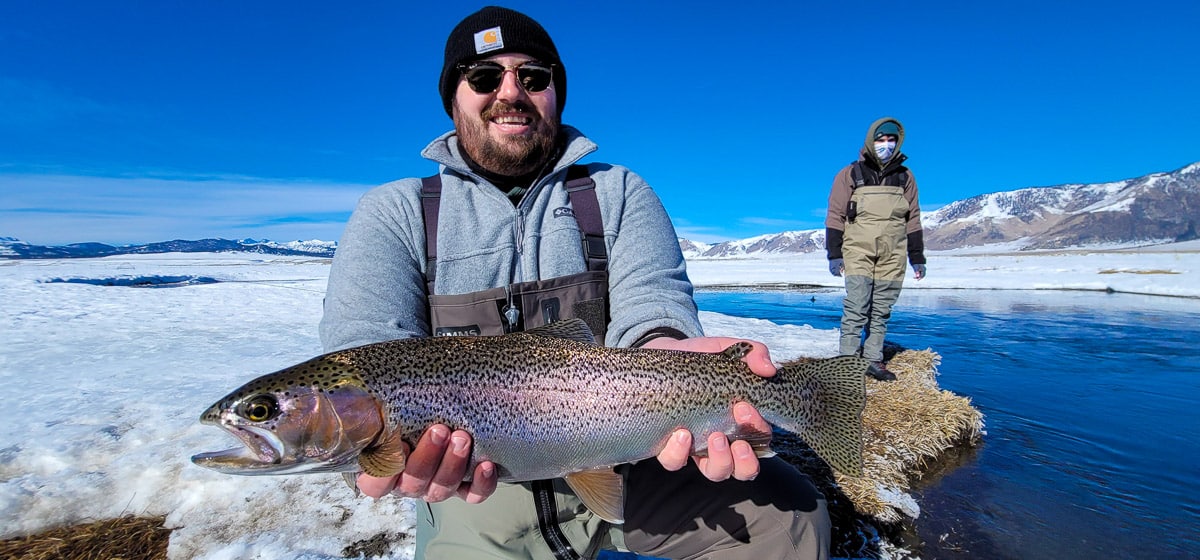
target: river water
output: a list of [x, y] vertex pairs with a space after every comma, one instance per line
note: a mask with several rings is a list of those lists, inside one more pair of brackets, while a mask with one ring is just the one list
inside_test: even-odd
[[[987, 558], [991, 559], [1200, 558], [1200, 356], [1200, 300], [1091, 292], [906, 290], [893, 310], [887, 340], [909, 349], [931, 348], [942, 356], [939, 380], [941, 387], [970, 398], [986, 417], [983, 444], [958, 456], [955, 462], [917, 484], [914, 494], [922, 509], [910, 547], [924, 559]], [[813, 292], [701, 292], [695, 297], [702, 310], [824, 329], [836, 329], [840, 320], [842, 291]]]

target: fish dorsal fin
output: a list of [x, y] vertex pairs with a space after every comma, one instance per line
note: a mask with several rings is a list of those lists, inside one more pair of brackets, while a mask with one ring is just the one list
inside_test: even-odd
[[613, 524], [620, 524], [624, 522], [624, 482], [622, 477], [609, 467], [566, 474], [565, 480], [587, 508], [599, 517]]
[[[771, 432], [763, 432], [755, 429], [747, 425], [740, 425], [731, 432], [726, 435], [732, 440], [743, 440], [750, 444], [755, 453], [758, 458], [768, 458], [777, 455], [770, 447], [772, 436]], [[698, 450], [693, 454], [700, 457], [708, 457], [708, 451], [706, 446]], [[700, 441], [708, 441], [706, 438]]]
[[366, 474], [376, 477], [389, 477], [398, 474], [404, 470], [406, 463], [405, 445], [397, 429], [386, 431], [373, 445], [364, 448], [359, 457], [359, 465]]
[[564, 339], [591, 344], [596, 344], [593, 333], [582, 319], [572, 318], [558, 321], [525, 331], [526, 334], [543, 337]]

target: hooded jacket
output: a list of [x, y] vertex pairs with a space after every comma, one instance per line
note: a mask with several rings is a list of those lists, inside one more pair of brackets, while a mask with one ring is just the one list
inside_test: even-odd
[[[564, 181], [568, 167], [598, 148], [573, 127], [562, 126], [566, 146], [552, 169], [526, 192], [516, 207], [504, 193], [473, 172], [462, 157], [456, 133], [451, 131], [432, 141], [421, 154], [439, 165], [442, 184], [434, 294], [444, 295], [465, 294], [522, 282], [555, 278], [588, 270]], [[430, 335], [425, 280], [426, 255], [419, 178], [408, 178], [378, 186], [362, 196], [342, 235], [331, 268], [319, 334], [326, 351], [400, 338]], [[657, 195], [641, 177], [621, 166], [594, 163], [586, 165], [596, 185], [608, 254], [610, 320], [605, 342], [609, 346], [630, 346], [649, 331], [668, 329], [689, 337], [702, 336], [691, 285], [673, 226]]]
[[[907, 158], [901, 151], [905, 136], [904, 126], [897, 120], [889, 116], [874, 121], [868, 129], [865, 141], [857, 161], [865, 168], [865, 173], [880, 178], [904, 172], [908, 176], [903, 186], [903, 195], [909, 206], [905, 227], [908, 259], [911, 264], [925, 264], [923, 240], [917, 184], [911, 170], [902, 165]], [[828, 259], [842, 258], [842, 245], [848, 219], [847, 208], [855, 187], [852, 173], [853, 163], [841, 169], [835, 177], [828, 201], [826, 221], [826, 247]], [[882, 162], [874, 150], [874, 136], [877, 129], [886, 122], [893, 122], [899, 130], [895, 152], [887, 162]], [[872, 184], [869, 178], [867, 184]]]

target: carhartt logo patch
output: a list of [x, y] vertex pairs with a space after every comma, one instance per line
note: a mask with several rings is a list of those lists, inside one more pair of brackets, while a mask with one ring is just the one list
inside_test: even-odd
[[477, 54], [482, 54], [503, 48], [504, 46], [501, 28], [498, 26], [478, 32], [474, 34], [475, 48]]
[[572, 209], [568, 207], [560, 207], [555, 209], [553, 214], [555, 218], [564, 217], [575, 217]]

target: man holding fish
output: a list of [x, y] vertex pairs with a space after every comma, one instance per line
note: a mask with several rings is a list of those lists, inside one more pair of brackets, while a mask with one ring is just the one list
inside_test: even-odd
[[[548, 33], [529, 16], [504, 8], [487, 7], [461, 20], [448, 37], [438, 91], [455, 128], [430, 143], [421, 154], [438, 165], [438, 174], [424, 179], [403, 179], [376, 188], [363, 197], [345, 229], [331, 271], [320, 333], [326, 352], [412, 337], [502, 335], [531, 331], [564, 319], [581, 318], [599, 343], [609, 347], [722, 352], [738, 340], [704, 337], [675, 233], [660, 200], [642, 178], [622, 166], [578, 162], [597, 147], [579, 131], [560, 122], [567, 91], [566, 69]], [[420, 499], [416, 558], [457, 560], [477, 558], [590, 559], [606, 546], [669, 558], [828, 558], [830, 523], [824, 499], [807, 477], [777, 457], [758, 459], [764, 444], [716, 432], [708, 435], [668, 429], [654, 458], [616, 468], [624, 483], [624, 518], [606, 521], [587, 508], [562, 479], [499, 483], [506, 467], [491, 461], [472, 462], [472, 432], [435, 423], [415, 441], [396, 441], [405, 464], [399, 475], [357, 477], [358, 487], [369, 496], [398, 495]], [[770, 434], [770, 426], [750, 403], [737, 402], [728, 413], [744, 433]], [[756, 342], [742, 359], [757, 376], [769, 377], [776, 373], [765, 347]]]

